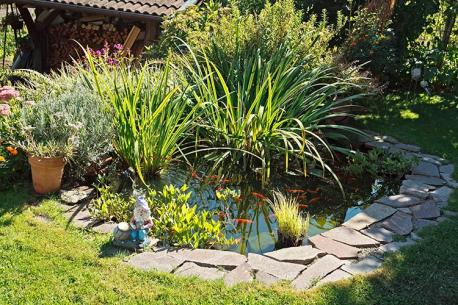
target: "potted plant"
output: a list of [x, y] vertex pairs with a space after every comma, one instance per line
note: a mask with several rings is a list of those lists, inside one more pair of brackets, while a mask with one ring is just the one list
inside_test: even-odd
[[273, 192], [273, 201], [270, 201], [271, 206], [277, 220], [278, 230], [278, 237], [276, 245], [276, 248], [281, 248], [299, 246], [301, 245], [305, 236], [307, 235], [309, 226], [309, 214], [307, 217], [303, 217], [299, 211], [298, 201], [292, 197], [285, 197], [281, 192]]

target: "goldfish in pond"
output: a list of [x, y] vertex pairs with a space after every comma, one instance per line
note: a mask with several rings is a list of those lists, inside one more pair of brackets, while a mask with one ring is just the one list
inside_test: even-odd
[[212, 180], [218, 180], [219, 178], [220, 177], [216, 175], [213, 175], [209, 176], [209, 179]]
[[240, 203], [242, 200], [243, 199], [242, 196], [236, 196], [238, 197], [234, 197], [234, 201], [237, 203]]
[[316, 188], [315, 190], [309, 189], [307, 189], [307, 192], [311, 194], [316, 194], [320, 192], [320, 188]]
[[308, 197], [304, 194], [302, 194], [296, 197], [298, 198], [296, 199], [300, 200], [304, 200]]
[[252, 220], [244, 218], [238, 218], [234, 219], [234, 222], [237, 224], [252, 224], [253, 222]]
[[268, 198], [264, 195], [260, 193], [255, 192], [251, 192], [251, 196], [252, 195], [257, 198], [263, 200], [267, 199]]
[[305, 193], [305, 190], [299, 189], [287, 189], [285, 190], [289, 193], [296, 194]]
[[200, 177], [196, 171], [194, 171], [191, 173], [191, 177], [195, 179], [200, 179]]
[[232, 182], [232, 180], [230, 179], [225, 179], [221, 181], [223, 182], [221, 183], [227, 184]]
[[298, 204], [298, 208], [303, 209], [309, 208], [308, 207], [308, 205], [306, 204]]
[[321, 198], [319, 197], [315, 197], [311, 199], [308, 203], [309, 205], [317, 203]]
[[264, 206], [265, 202], [264, 201], [260, 201], [255, 204], [259, 207]]

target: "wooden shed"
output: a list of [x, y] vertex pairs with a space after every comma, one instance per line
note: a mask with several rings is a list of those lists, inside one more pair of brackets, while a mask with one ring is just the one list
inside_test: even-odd
[[10, 3], [15, 5], [28, 31], [31, 43], [29, 53], [29, 67], [41, 71], [47, 71], [61, 66], [62, 62], [68, 61], [78, 53], [78, 43], [96, 50], [101, 49], [105, 46], [112, 47], [116, 44], [120, 44], [129, 49], [135, 54], [140, 53], [144, 46], [151, 44], [158, 38], [161, 23], [164, 18], [191, 5], [196, 4], [200, 0], [0, 0], [0, 4]]

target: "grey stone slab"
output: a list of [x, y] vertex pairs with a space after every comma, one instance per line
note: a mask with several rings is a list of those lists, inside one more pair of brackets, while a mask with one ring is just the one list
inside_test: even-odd
[[359, 274], [372, 272], [374, 271], [381, 266], [382, 262], [382, 261], [375, 257], [371, 256], [370, 256], [358, 262], [342, 266], [342, 270], [354, 275]]
[[62, 190], [60, 196], [61, 199], [64, 203], [73, 205], [90, 198], [94, 193], [95, 189], [91, 187], [85, 186], [80, 186], [70, 190]]
[[92, 218], [89, 211], [87, 209], [83, 209], [84, 210], [79, 210], [65, 212], [64, 215], [68, 220], [70, 222], [75, 226], [79, 228], [90, 228], [95, 222]]
[[393, 146], [389, 143], [385, 142], [371, 141], [372, 142], [367, 142], [364, 144], [366, 148], [375, 149], [388, 150]]
[[440, 166], [440, 173], [445, 175], [450, 176], [453, 174], [454, 170], [454, 165], [452, 164], [447, 164], [449, 165], [444, 165]]
[[410, 208], [398, 208], [397, 210], [404, 213], [408, 214], [412, 214], [412, 210], [411, 212]]
[[420, 198], [403, 194], [397, 194], [399, 195], [394, 195], [380, 198], [375, 201], [377, 202], [394, 208], [398, 208], [409, 207], [413, 205], [419, 204], [422, 200]]
[[402, 181], [402, 185], [408, 187], [414, 187], [424, 191], [427, 191], [436, 189], [436, 186], [428, 185], [414, 180], [406, 179]]
[[377, 199], [376, 202], [395, 208], [407, 208], [413, 205], [419, 204], [421, 201], [421, 199], [417, 197], [401, 194], [397, 195], [394, 195]]
[[379, 242], [351, 228], [341, 226], [322, 233], [323, 237], [324, 236], [351, 246], [358, 247], [369, 247], [378, 246]]
[[438, 160], [435, 158], [428, 156], [430, 155], [419, 154], [418, 156], [420, 161], [431, 163], [437, 166], [440, 166], [442, 163]]
[[255, 277], [256, 281], [260, 282], [267, 285], [271, 285], [281, 281], [281, 279], [263, 271], [259, 270], [256, 273]]
[[421, 155], [420, 153], [421, 158], [433, 159], [439, 161], [437, 162], [441, 162], [439, 163], [443, 165], [450, 163], [449, 161], [436, 155], [434, 155], [422, 153]]
[[361, 231], [364, 234], [380, 242], [381, 243], [387, 243], [392, 242], [394, 234], [394, 233], [380, 226], [373, 226]]
[[436, 218], [440, 216], [440, 210], [434, 202], [434, 201], [430, 200], [415, 206], [410, 207], [412, 214], [415, 218], [432, 219]]
[[446, 182], [446, 181], [440, 178], [436, 177], [425, 176], [419, 175], [406, 175], [406, 179], [413, 180], [419, 182], [423, 184], [435, 186], [441, 186], [447, 183]]
[[446, 186], [443, 186], [431, 192], [431, 194], [432, 198], [436, 201], [448, 201], [449, 198], [453, 191], [453, 189]]
[[396, 209], [387, 206], [382, 204], [374, 203], [360, 213], [356, 215], [349, 220], [344, 223], [343, 222], [343, 226], [349, 227], [354, 229], [359, 230], [366, 228], [372, 224], [376, 222], [380, 221], [390, 216], [396, 212]]
[[185, 276], [196, 276], [202, 279], [207, 280], [214, 280], [223, 278], [225, 275], [227, 273], [217, 268], [200, 266], [192, 262], [186, 262], [175, 271], [174, 274]]
[[347, 245], [329, 238], [320, 235], [316, 235], [310, 238], [309, 237], [309, 242], [317, 248], [323, 251], [342, 259], [346, 259], [357, 258], [358, 256], [359, 249], [355, 247]]
[[415, 230], [419, 230], [425, 227], [433, 225], [436, 225], [438, 222], [432, 220], [424, 219], [415, 219], [413, 223]]
[[413, 152], [419, 152], [421, 148], [415, 145], [411, 145], [402, 143], [398, 143], [393, 146], [399, 149], [408, 151]]
[[415, 244], [416, 243], [415, 241], [411, 239], [407, 239], [406, 241], [402, 242], [393, 242], [380, 246], [378, 250], [380, 254], [381, 253], [390, 252], [394, 252], [398, 251], [402, 248], [406, 246], [410, 246]]
[[458, 212], [453, 211], [449, 210], [444, 210], [443, 212], [444, 216], [449, 217], [453, 217], [458, 216]]
[[387, 142], [392, 144], [396, 144], [400, 142], [398, 140], [391, 136], [381, 135], [376, 135], [372, 137], [374, 141], [381, 142]]
[[182, 264], [184, 263], [184, 261], [167, 255], [165, 251], [159, 252], [145, 252], [138, 254], [132, 256], [127, 263], [133, 267], [144, 270], [156, 270], [170, 273]]
[[308, 264], [314, 260], [319, 256], [325, 255], [325, 252], [322, 251], [311, 246], [307, 245], [307, 246], [292, 247], [280, 249], [272, 252], [265, 253], [264, 255], [277, 260], [287, 262], [299, 264]]
[[254, 279], [253, 278], [251, 266], [247, 263], [242, 264], [226, 274], [224, 278], [224, 280], [225, 284], [229, 286], [233, 286], [240, 283], [246, 282], [250, 282]]
[[423, 239], [419, 236], [419, 235], [414, 232], [412, 232], [411, 231], [410, 238], [415, 241], [419, 241]]
[[427, 162], [421, 161], [418, 165], [413, 168], [412, 171], [413, 175], [421, 175], [433, 177], [440, 177], [439, 169], [437, 165]]
[[200, 265], [217, 266], [229, 269], [233, 269], [247, 261], [247, 258], [243, 255], [234, 252], [217, 250], [205, 249], [181, 249], [174, 251], [169, 251], [169, 255], [180, 259], [185, 261], [198, 263]]
[[326, 276], [320, 280], [317, 284], [317, 286], [323, 285], [324, 284], [346, 279], [352, 277], [352, 275], [351, 274], [340, 269], [337, 269]]
[[428, 189], [422, 188], [417, 186], [413, 186], [401, 185], [399, 193], [404, 195], [413, 196], [424, 200], [424, 199], [428, 198], [430, 194], [429, 195]]
[[117, 224], [113, 222], [106, 222], [94, 226], [90, 229], [98, 233], [107, 234], [111, 234], [115, 228], [116, 228]]
[[391, 231], [401, 235], [406, 235], [410, 233], [413, 229], [412, 216], [401, 212], [397, 212], [389, 218], [385, 220], [381, 223], [381, 226]]
[[288, 280], [292, 280], [297, 277], [300, 272], [306, 268], [304, 265], [285, 262], [280, 262], [269, 257], [253, 253], [248, 253], [248, 263], [252, 268], [253, 270], [262, 271], [272, 275], [280, 279]]
[[311, 287], [324, 277], [330, 273], [337, 269], [345, 263], [343, 261], [331, 255], [327, 255], [319, 259], [312, 264], [297, 277], [291, 284], [297, 289], [307, 289]]

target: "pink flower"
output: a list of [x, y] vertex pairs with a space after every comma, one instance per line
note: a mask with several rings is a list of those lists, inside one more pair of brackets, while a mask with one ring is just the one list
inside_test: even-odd
[[7, 104], [0, 104], [0, 116], [4, 116], [5, 117], [10, 115], [11, 113], [10, 106]]
[[114, 45], [114, 49], [118, 51], [124, 50], [123, 49], [123, 45], [118, 43]]
[[19, 92], [12, 87], [10, 86], [4, 86], [0, 88], [0, 100], [3, 101], [9, 101], [10, 99], [19, 97]]

